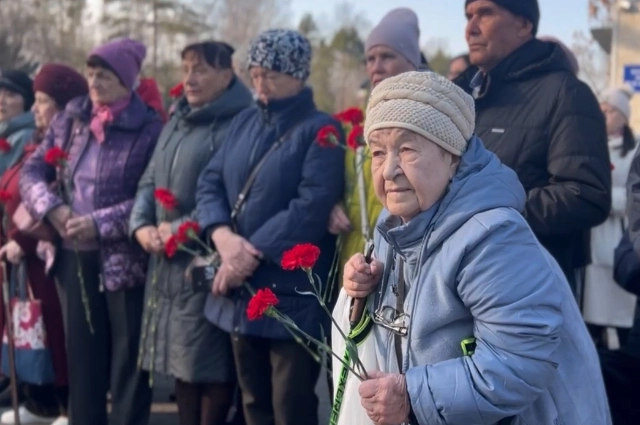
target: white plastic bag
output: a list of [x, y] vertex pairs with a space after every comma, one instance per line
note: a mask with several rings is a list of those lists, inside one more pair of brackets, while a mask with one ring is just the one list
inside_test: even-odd
[[[361, 381], [348, 370], [344, 370], [343, 364], [334, 357], [332, 363], [334, 397], [331, 415], [330, 425], [374, 425], [362, 406], [358, 390]], [[359, 335], [353, 334], [357, 347], [360, 360], [367, 371], [379, 370], [375, 349], [375, 342], [372, 330], [373, 323], [369, 321], [368, 325], [360, 326], [356, 329], [366, 329]], [[346, 336], [350, 334], [350, 310], [351, 300], [342, 288], [332, 315]], [[344, 358], [346, 350], [346, 344], [341, 334], [333, 325], [332, 334], [332, 348], [335, 353]]]

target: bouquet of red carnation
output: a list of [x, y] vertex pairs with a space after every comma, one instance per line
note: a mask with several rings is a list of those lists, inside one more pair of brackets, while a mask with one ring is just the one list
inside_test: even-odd
[[[344, 132], [347, 136], [347, 141], [346, 148], [356, 151], [360, 148], [366, 146], [364, 138], [364, 130], [362, 125], [364, 121], [364, 114], [360, 108], [352, 107], [338, 113], [333, 116], [342, 123]], [[330, 124], [320, 129], [316, 138], [317, 143], [324, 147], [331, 147], [340, 146], [338, 138], [338, 132], [336, 128]]]
[[344, 358], [335, 353], [328, 344], [312, 337], [303, 331], [286, 315], [278, 311], [275, 307], [279, 301], [274, 293], [269, 288], [261, 289], [254, 293], [250, 285], [244, 284], [253, 295], [247, 307], [247, 315], [250, 320], [256, 320], [266, 316], [276, 319], [291, 333], [295, 340], [303, 345], [317, 361], [321, 361], [316, 352], [310, 350], [309, 345], [314, 346], [320, 351], [333, 356], [342, 363], [345, 368], [351, 372], [359, 379], [368, 378], [367, 372], [359, 358], [357, 348], [353, 340], [343, 333], [341, 327], [335, 320], [326, 303], [329, 291], [329, 285], [323, 286], [319, 276], [313, 273], [313, 268], [320, 255], [320, 249], [312, 244], [305, 243], [296, 245], [290, 250], [285, 252], [281, 261], [281, 265], [284, 270], [292, 271], [300, 269], [306, 273], [312, 289], [310, 292], [297, 292], [301, 294], [315, 297], [340, 333], [346, 344], [348, 356]]
[[[244, 286], [252, 295], [246, 310], [249, 320], [258, 320], [265, 316], [273, 318], [283, 325], [292, 336], [316, 361], [320, 362], [321, 358], [318, 352], [323, 352], [333, 356], [337, 359], [360, 380], [368, 376], [358, 357], [357, 348], [351, 339], [342, 334], [350, 355], [346, 361], [335, 353], [328, 344], [313, 337], [302, 331], [290, 317], [275, 308], [279, 301], [275, 294], [267, 288], [256, 291], [245, 281]], [[311, 244], [301, 244], [284, 253], [281, 264], [284, 270], [292, 270], [301, 269], [305, 271], [313, 288], [312, 292], [298, 292], [302, 295], [315, 296], [324, 310], [339, 329], [338, 325], [334, 320], [330, 311], [325, 302], [328, 296], [328, 286], [323, 290], [319, 277], [314, 274], [312, 270], [320, 254], [319, 248]], [[187, 252], [205, 263], [214, 264], [218, 255], [199, 238], [200, 228], [197, 222], [187, 221], [181, 225], [177, 232], [165, 243], [165, 253], [169, 259], [179, 251]], [[195, 241], [208, 253], [208, 257], [204, 258], [197, 252], [186, 246], [188, 241]], [[316, 347], [317, 352], [310, 347]]]

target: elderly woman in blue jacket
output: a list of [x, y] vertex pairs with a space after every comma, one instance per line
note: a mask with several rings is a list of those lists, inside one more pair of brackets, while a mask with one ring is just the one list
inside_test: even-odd
[[369, 265], [359, 253], [345, 265], [343, 286], [349, 295], [358, 299], [369, 295], [377, 360], [382, 371], [372, 371], [359, 388], [362, 406], [375, 424], [450, 425], [611, 424], [597, 355], [562, 271], [547, 251], [539, 244], [521, 213], [525, 200], [524, 190], [513, 171], [501, 164], [473, 133], [475, 116], [473, 99], [443, 77], [429, 72], [409, 72], [383, 81], [372, 93], [366, 116], [365, 136], [373, 154], [372, 169], [375, 190], [387, 213], [377, 228], [375, 260]]
[[[335, 250], [335, 237], [327, 231], [331, 208], [342, 198], [344, 179], [344, 149], [323, 147], [315, 142], [318, 131], [326, 125], [341, 128], [335, 120], [315, 107], [311, 89], [304, 86], [310, 70], [311, 50], [309, 42], [296, 31], [270, 30], [258, 36], [252, 43], [249, 54], [249, 73], [258, 98], [257, 105], [238, 114], [231, 123], [222, 146], [202, 173], [197, 190], [197, 217], [202, 228], [207, 230], [222, 262], [213, 283], [213, 294], [206, 303], [205, 313], [209, 320], [232, 335], [232, 344], [247, 424], [316, 425], [318, 401], [314, 390], [321, 367], [301, 345], [294, 341], [284, 326], [271, 318], [250, 322], [245, 310], [251, 295], [242, 285], [246, 281], [255, 289], [270, 288], [279, 298], [278, 308], [291, 317], [302, 330], [317, 337], [321, 336], [321, 324], [328, 321], [315, 298], [299, 294], [311, 289], [305, 273], [284, 271], [280, 266], [282, 254], [299, 243], [311, 243], [320, 247], [322, 253], [313, 270], [326, 282]], [[243, 205], [234, 220], [231, 212], [253, 170], [264, 159]]]

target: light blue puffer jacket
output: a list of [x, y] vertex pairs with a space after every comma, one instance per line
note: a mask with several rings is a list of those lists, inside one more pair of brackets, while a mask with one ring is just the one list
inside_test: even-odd
[[[408, 337], [403, 337], [402, 361], [412, 405], [420, 425], [491, 425], [500, 422], [515, 425], [609, 425], [611, 421], [597, 355], [565, 278], [557, 263], [538, 242], [520, 212], [524, 207], [525, 193], [514, 172], [503, 164], [474, 137], [447, 192], [437, 206], [403, 226], [395, 217], [383, 217], [376, 235], [376, 255], [390, 272], [387, 287], [383, 284], [373, 306], [397, 307], [392, 285], [398, 276], [399, 266], [391, 271], [388, 254], [392, 247], [396, 262], [402, 256], [405, 262], [405, 276], [408, 286], [404, 309], [410, 315]], [[378, 359], [387, 372], [398, 372], [398, 367], [393, 334], [381, 326], [374, 326]], [[477, 344], [473, 355], [464, 355], [460, 342], [474, 336]]]

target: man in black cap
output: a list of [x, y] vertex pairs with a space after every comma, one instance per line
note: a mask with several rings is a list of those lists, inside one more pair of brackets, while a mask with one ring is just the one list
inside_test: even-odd
[[472, 66], [453, 81], [476, 98], [476, 132], [488, 148], [517, 173], [528, 197], [523, 214], [537, 237], [562, 267], [579, 302], [581, 295], [582, 272], [590, 260], [589, 231], [608, 217], [611, 201], [611, 176], [605, 122], [596, 98], [588, 86], [577, 79], [565, 53], [557, 44], [535, 39], [540, 16], [537, 0], [465, 0], [465, 13], [467, 18], [466, 37]]

